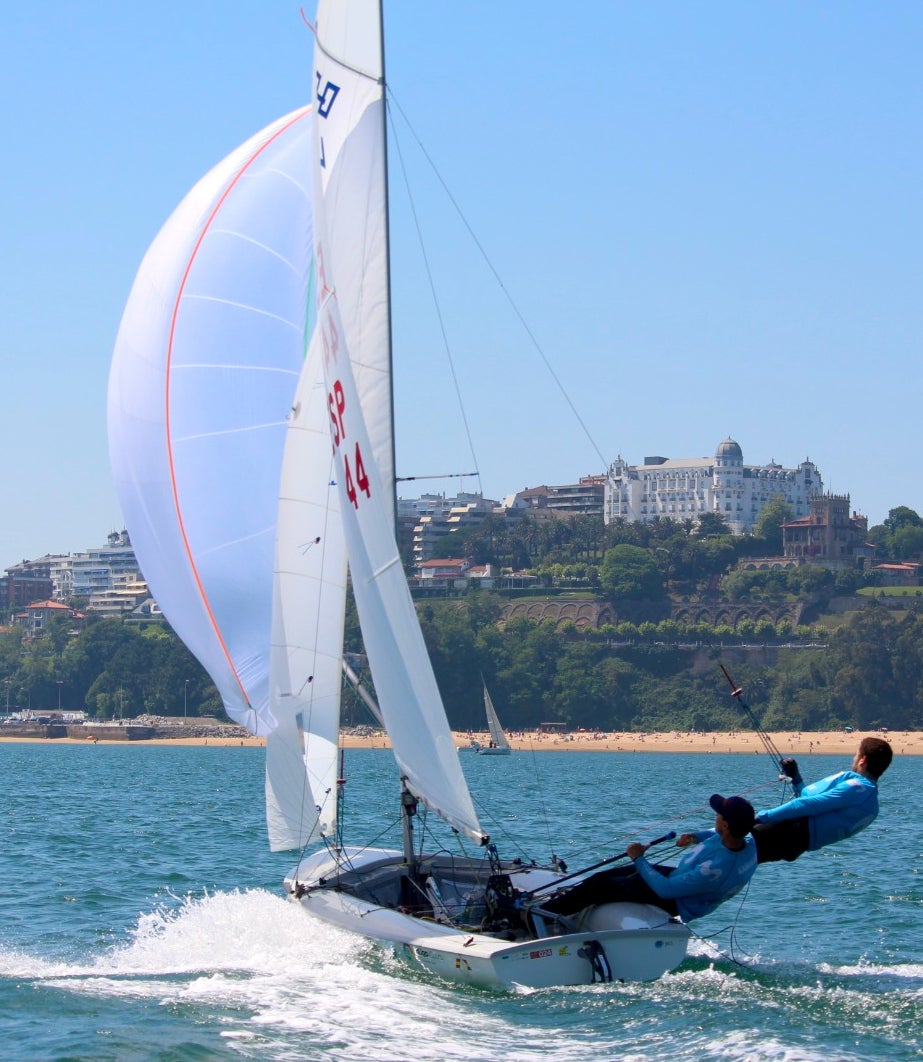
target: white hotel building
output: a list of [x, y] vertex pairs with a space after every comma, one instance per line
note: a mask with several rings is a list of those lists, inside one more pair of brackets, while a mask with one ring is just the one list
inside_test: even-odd
[[816, 466], [807, 459], [794, 469], [786, 469], [772, 461], [764, 466], [744, 465], [741, 446], [729, 437], [718, 446], [714, 457], [675, 459], [647, 456], [641, 466], [628, 465], [620, 456], [610, 467], [605, 488], [604, 517], [607, 524], [617, 519], [649, 523], [658, 518], [668, 518], [682, 522], [708, 512], [723, 514], [733, 533], [741, 534], [752, 530], [762, 508], [772, 497], [780, 495], [791, 505], [796, 518], [809, 515], [811, 497], [823, 493], [823, 484]]

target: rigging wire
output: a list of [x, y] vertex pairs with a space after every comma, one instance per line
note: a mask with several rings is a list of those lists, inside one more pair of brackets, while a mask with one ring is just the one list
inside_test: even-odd
[[566, 867], [555, 852], [555, 848], [551, 834], [550, 821], [544, 794], [544, 788], [536, 757], [536, 750], [530, 734], [529, 743], [533, 761], [533, 770], [538, 790], [539, 801], [541, 806], [542, 819], [544, 824], [548, 842], [549, 850], [553, 865], [561, 865], [566, 871]]
[[750, 719], [753, 728], [776, 767], [781, 770], [782, 755], [772, 740], [770, 736], [762, 727], [756, 716], [742, 696], [742, 688], [737, 687], [724, 665], [719, 663], [720, 668], [731, 687], [731, 696], [736, 699]]
[[512, 850], [518, 853], [520, 858], [527, 864], [538, 865], [536, 860], [526, 852], [522, 842], [511, 834], [504, 826], [502, 822], [498, 821], [487, 805], [473, 792], [472, 799], [479, 813], [479, 818], [490, 824], [490, 833], [492, 839], [497, 836], [502, 836]]
[[[709, 805], [701, 804], [681, 811], [671, 816], [648, 822], [602, 842], [597, 842], [579, 849], [575, 847], [570, 854], [571, 858], [578, 857], [590, 852], [597, 855], [607, 847], [624, 846], [625, 836], [640, 838], [670, 827], [676, 828], [680, 824], [695, 819], [714, 814]], [[739, 795], [746, 797], [763, 789], [774, 788], [777, 783], [772, 781], [761, 783], [740, 791]], [[669, 858], [669, 854], [665, 854], [660, 861]], [[694, 828], [683, 832], [696, 832]], [[677, 833], [682, 832], [677, 828]]]
[[[400, 142], [389, 106], [387, 106], [387, 115], [391, 131], [391, 144], [397, 149], [397, 155], [425, 268], [429, 286], [458, 403], [470, 452], [475, 469], [481, 468], [475, 450], [473, 439], [464, 404], [454, 360], [452, 353], [425, 243], [408, 177]], [[386, 100], [389, 105], [393, 95], [389, 87], [386, 96]], [[477, 470], [474, 474], [477, 478], [479, 487], [481, 487], [480, 474]]]
[[[745, 969], [752, 969], [758, 961], [756, 957], [750, 955], [737, 947], [737, 928], [752, 882], [752, 878], [747, 883], [731, 924], [706, 936], [700, 935], [694, 930], [690, 928], [690, 932], [695, 939], [704, 944], [717, 953], [720, 958]], [[728, 950], [724, 950], [715, 943], [715, 938], [727, 931], [728, 935]], [[745, 954], [746, 958], [738, 958], [737, 953]]]
[[407, 125], [409, 131], [451, 204], [503, 294], [512, 311], [583, 432], [591, 447], [598, 457], [603, 468], [608, 468], [609, 462], [604, 458], [600, 449], [551, 363], [538, 339], [529, 325], [462, 209], [432, 158], [417, 135], [408, 117], [389, 86], [388, 99], [396, 108]]

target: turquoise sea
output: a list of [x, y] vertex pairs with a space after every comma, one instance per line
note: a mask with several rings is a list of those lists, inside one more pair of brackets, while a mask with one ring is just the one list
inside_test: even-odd
[[[378, 946], [313, 920], [281, 896], [280, 881], [293, 858], [268, 852], [263, 825], [263, 749], [245, 748], [0, 744], [3, 843], [0, 847], [0, 1048], [5, 1059], [202, 1062], [215, 1059], [344, 1060], [663, 1060], [910, 1060], [923, 1054], [923, 860], [920, 828], [923, 758], [899, 757], [882, 781], [882, 814], [865, 833], [833, 849], [759, 869], [747, 893], [693, 926], [698, 935], [683, 966], [658, 982], [499, 994], [427, 982]], [[628, 841], [712, 821], [704, 806], [711, 792], [749, 792], [757, 806], [776, 804], [782, 793], [766, 756], [543, 752], [488, 760], [461, 752], [472, 789], [503, 856], [520, 851], [543, 860], [553, 850], [575, 870], [621, 850]], [[345, 820], [350, 840], [371, 840], [392, 810], [395, 788], [390, 752], [361, 750], [348, 754]], [[808, 781], [848, 766], [838, 758], [817, 756], [800, 761]]]

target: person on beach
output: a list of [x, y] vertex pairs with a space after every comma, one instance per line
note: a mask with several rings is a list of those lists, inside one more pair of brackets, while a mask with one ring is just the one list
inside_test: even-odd
[[620, 901], [651, 903], [687, 922], [702, 917], [739, 892], [749, 881], [757, 866], [756, 848], [750, 832], [756, 815], [751, 804], [740, 796], [724, 797], [715, 793], [708, 802], [716, 814], [714, 829], [682, 834], [676, 842], [678, 847], [689, 848], [675, 867], [652, 864], [643, 856], [649, 846], [637, 843], [627, 845], [626, 852], [633, 865], [599, 872], [541, 903], [539, 913], [570, 915], [592, 905]]
[[795, 794], [794, 798], [774, 808], [759, 812], [753, 831], [759, 863], [783, 860], [793, 861], [806, 851], [813, 851], [851, 836], [866, 828], [879, 815], [878, 780], [891, 763], [893, 753], [889, 743], [879, 737], [862, 738], [850, 769], [805, 786], [795, 758], [783, 758], [780, 763], [783, 776], [791, 781]]

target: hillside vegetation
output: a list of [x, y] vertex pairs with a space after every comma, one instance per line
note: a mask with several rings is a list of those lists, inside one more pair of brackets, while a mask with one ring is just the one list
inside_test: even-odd
[[[699, 524], [603, 525], [595, 518], [538, 522], [525, 518], [512, 529], [486, 524], [446, 545], [447, 555], [462, 551], [474, 560], [539, 574], [548, 600], [576, 593], [607, 619], [594, 625], [516, 615], [511, 596], [482, 589], [417, 603], [422, 627], [453, 729], [483, 729], [482, 675], [507, 727], [516, 730], [551, 722], [602, 730], [714, 730], [748, 726], [720, 670], [724, 663], [766, 729], [894, 728], [923, 729], [923, 589], [888, 597], [865, 572], [803, 566], [787, 570], [747, 570], [737, 562], [771, 555], [778, 527], [764, 526], [761, 535], [731, 537], [719, 517]], [[91, 618], [75, 633], [67, 620], [54, 620], [44, 635], [24, 644], [15, 629], [0, 636], [0, 701], [7, 709], [83, 709], [99, 719], [142, 715], [220, 715], [220, 700], [206, 673], [168, 627], [153, 623], [142, 626]], [[674, 616], [693, 607], [734, 621], [717, 623], [679, 621]], [[367, 722], [366, 709], [347, 691], [345, 722]], [[362, 644], [354, 614], [347, 622], [347, 648], [361, 657]]]

